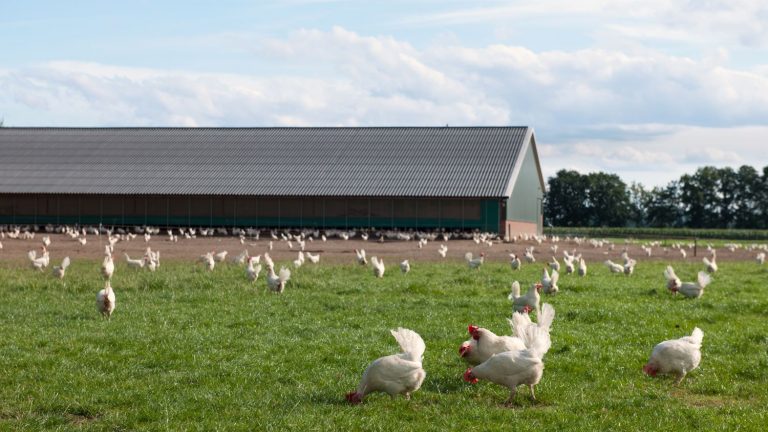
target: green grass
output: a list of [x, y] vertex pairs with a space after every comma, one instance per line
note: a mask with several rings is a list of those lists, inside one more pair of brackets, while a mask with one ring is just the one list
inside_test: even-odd
[[[415, 264], [407, 276], [390, 269], [381, 281], [361, 266], [306, 266], [296, 271], [283, 295], [265, 294], [263, 278], [254, 287], [246, 282], [241, 268], [219, 268], [211, 275], [187, 263], [164, 263], [158, 273], [133, 272], [120, 264], [113, 280], [118, 304], [111, 321], [102, 320], [94, 309], [95, 294], [101, 287], [97, 262], [74, 262], [64, 283], [25, 268], [0, 268], [0, 430], [535, 430], [764, 430], [768, 420], [768, 272], [752, 263], [725, 263], [701, 300], [674, 299], [663, 289], [662, 264], [641, 262], [632, 277], [611, 274], [602, 266], [592, 265], [588, 278], [561, 276], [560, 295], [545, 298], [558, 311], [552, 331], [553, 346], [545, 358], [546, 369], [534, 404], [521, 386], [516, 409], [503, 408], [508, 390], [484, 381], [474, 387], [460, 380], [465, 367], [456, 352], [470, 322], [506, 334], [510, 305], [506, 298], [512, 279], [527, 283], [537, 278], [541, 266], [528, 266], [515, 274], [504, 264], [487, 264], [473, 273], [460, 264]], [[364, 368], [376, 357], [397, 352], [397, 344], [387, 331], [398, 326], [413, 328], [427, 343], [424, 364], [428, 377], [410, 401], [379, 394], [370, 396], [361, 406], [347, 406], [342, 395], [354, 389]], [[695, 325], [704, 329], [703, 362], [678, 388], [668, 378], [646, 378], [640, 371], [655, 343], [689, 334]], [[678, 265], [677, 274], [689, 281], [701, 265]]]

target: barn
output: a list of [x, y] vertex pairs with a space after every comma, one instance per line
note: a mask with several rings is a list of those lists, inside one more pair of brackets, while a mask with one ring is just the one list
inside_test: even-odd
[[544, 184], [532, 127], [308, 127], [260, 128], [20, 128], [0, 127], [0, 224], [78, 224], [179, 226], [284, 227], [480, 230], [504, 234], [541, 233]]

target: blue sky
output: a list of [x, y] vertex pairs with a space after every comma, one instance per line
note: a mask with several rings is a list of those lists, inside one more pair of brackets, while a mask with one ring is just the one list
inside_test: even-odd
[[0, 64], [0, 115], [8, 126], [145, 126], [530, 125], [536, 129], [545, 176], [562, 168], [616, 172], [626, 180], [659, 186], [701, 165], [734, 166], [750, 164], [760, 169], [768, 163], [768, 4], [760, 0], [706, 0], [372, 1], [287, 0], [281, 1], [161, 1], [105, 2], [76, 1], [7, 2], [0, 18], [0, 40], [5, 41]]

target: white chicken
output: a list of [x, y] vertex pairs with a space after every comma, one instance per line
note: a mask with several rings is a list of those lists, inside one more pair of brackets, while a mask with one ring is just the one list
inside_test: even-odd
[[534, 248], [530, 247], [525, 249], [524, 257], [527, 263], [534, 263], [536, 260], [533, 254]]
[[512, 284], [512, 288], [511, 292], [508, 296], [508, 298], [513, 304], [512, 308], [514, 312], [518, 312], [529, 313], [534, 310], [538, 311], [540, 306], [540, 295], [539, 293], [542, 288], [541, 283], [532, 284], [527, 293], [523, 296], [520, 295], [521, 288], [518, 281], [514, 281]]
[[675, 293], [678, 291], [681, 285], [681, 280], [677, 276], [672, 266], [667, 266], [663, 273], [667, 283], [666, 282], [667, 289]]
[[632, 274], [636, 265], [637, 261], [633, 259], [628, 259], [625, 263], [623, 267], [623, 270], [624, 274], [628, 276]]
[[371, 259], [372, 266], [374, 275], [378, 278], [382, 278], [385, 271], [385, 268], [383, 260], [375, 256], [374, 255]]
[[678, 339], [665, 341], [660, 343], [655, 346], [648, 362], [643, 368], [643, 372], [653, 378], [659, 374], [671, 374], [676, 377], [675, 384], [679, 384], [683, 380], [687, 373], [699, 366], [701, 359], [701, 347], [703, 339], [703, 331], [696, 326], [690, 336], [686, 336]]
[[587, 267], [585, 262], [583, 258], [580, 258], [579, 260], [578, 275], [582, 277], [587, 275]]
[[711, 260], [706, 257], [702, 258], [703, 263], [708, 267], [706, 269], [708, 273], [713, 273], [717, 272], [718, 268], [718, 266], [716, 262], [716, 254], [715, 250], [712, 250], [711, 255]]
[[214, 252], [209, 252], [199, 257], [198, 262], [201, 262], [205, 266], [208, 271], [212, 272], [215, 268], [216, 261], [215, 260], [214, 256]]
[[766, 255], [764, 252], [759, 252], [756, 257], [756, 261], [759, 265], [763, 265], [765, 261]]
[[410, 399], [411, 394], [419, 389], [426, 375], [422, 366], [423, 356], [426, 347], [422, 338], [414, 331], [402, 328], [390, 331], [401, 347], [401, 353], [378, 358], [367, 367], [356, 390], [346, 395], [346, 400], [353, 404], [361, 403], [366, 396], [373, 392], [383, 392], [393, 397], [401, 393], [406, 399]]
[[459, 355], [469, 364], [473, 366], [481, 363], [485, 361], [493, 355], [512, 350], [518, 350], [525, 349], [525, 345], [523, 340], [515, 336], [500, 336], [487, 329], [469, 324], [468, 331], [471, 337], [468, 341], [463, 342], [459, 349]]
[[610, 260], [606, 260], [604, 263], [609, 269], [612, 273], [620, 273], [624, 272], [624, 268], [622, 265], [615, 263]]
[[262, 268], [261, 264], [254, 265], [255, 257], [248, 257], [247, 261], [246, 274], [247, 278], [252, 282], [256, 281], [259, 275]]
[[445, 247], [445, 244], [441, 244], [439, 248], [438, 249], [438, 253], [442, 258], [446, 258], [447, 253], [448, 249], [446, 245]]
[[113, 276], [115, 268], [112, 254], [106, 254], [103, 260], [101, 268], [101, 273], [104, 279], [107, 281], [111, 280], [112, 275]]
[[305, 260], [304, 252], [299, 250], [297, 259], [293, 261], [293, 264], [295, 268], [299, 268], [300, 267], [304, 264]]
[[274, 292], [278, 293], [282, 293], [284, 291], [286, 282], [290, 279], [291, 273], [289, 269], [282, 267], [279, 272], [279, 275], [275, 273], [273, 266], [268, 266], [267, 284], [269, 289]]
[[520, 259], [516, 254], [512, 253], [509, 254], [510, 258], [510, 265], [512, 270], [519, 270], [521, 267], [522, 263]]
[[97, 293], [96, 300], [96, 305], [97, 309], [102, 315], [108, 319], [110, 319], [113, 312], [115, 308], [115, 294], [112, 288], [109, 280], [105, 280], [105, 288], [101, 290]]
[[566, 274], [570, 274], [574, 273], [575, 269], [574, 265], [573, 258], [564, 258], [564, 261]]
[[559, 272], [553, 269], [552, 273], [551, 278], [545, 266], [542, 272], [542, 278], [541, 283], [543, 292], [547, 294], [556, 294], [559, 290], [557, 283], [559, 279]]
[[228, 251], [223, 251], [216, 253], [213, 255], [213, 259], [218, 263], [224, 262], [228, 253]]
[[313, 254], [309, 252], [306, 253], [306, 257], [311, 263], [316, 264], [318, 264], [320, 260], [320, 255], [318, 254]]
[[234, 257], [230, 258], [231, 262], [236, 265], [242, 265], [246, 264], [246, 262], [249, 256], [249, 253], [247, 249], [242, 252]]
[[42, 250], [42, 255], [38, 257], [36, 254], [36, 251], [33, 250], [28, 252], [28, 257], [31, 262], [32, 268], [43, 272], [43, 269], [48, 267], [50, 261], [50, 257], [49, 253], [44, 246], [40, 249]]
[[364, 249], [355, 249], [356, 257], [358, 264], [363, 265], [367, 265], [366, 253]]
[[552, 259], [553, 260], [549, 263], [548, 263], [551, 270], [556, 271], [560, 271], [561, 266], [558, 260], [553, 256]]
[[410, 271], [410, 267], [409, 260], [405, 260], [400, 263], [400, 268], [402, 273], [406, 274]]
[[510, 406], [514, 401], [518, 385], [528, 385], [531, 392], [531, 398], [535, 400], [534, 386], [539, 383], [544, 371], [543, 357], [551, 346], [549, 332], [534, 326], [530, 326], [525, 330], [524, 338], [526, 349], [503, 352], [495, 355], [473, 368], [468, 368], [463, 375], [463, 379], [472, 384], [477, 383], [481, 378], [506, 387], [510, 390], [510, 396], [505, 405]]
[[[700, 271], [697, 276], [697, 282], [687, 282], [681, 283], [677, 286], [669, 289], [675, 294], [679, 293], [689, 298], [698, 298], [702, 296], [705, 288], [711, 281], [711, 277], [706, 272]], [[670, 284], [669, 277], [668, 279], [668, 289]]]
[[59, 279], [63, 279], [65, 275], [66, 270], [70, 264], [70, 259], [67, 255], [62, 261], [61, 265], [59, 266], [54, 266], [53, 269], [53, 276]]
[[465, 259], [467, 262], [470, 269], [478, 269], [484, 262], [484, 258], [485, 254], [481, 252], [479, 257], [473, 259], [473, 255], [470, 251], [465, 254]]
[[126, 253], [124, 253], [128, 266], [132, 268], [144, 268], [145, 265], [147, 260], [145, 259], [131, 259], [129, 255]]

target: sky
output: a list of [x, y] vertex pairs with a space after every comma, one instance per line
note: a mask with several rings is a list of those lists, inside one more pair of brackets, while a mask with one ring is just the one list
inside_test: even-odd
[[534, 128], [545, 179], [561, 169], [610, 172], [647, 187], [662, 186], [705, 165], [762, 168], [768, 164], [768, 3], [763, 0], [556, 0], [515, 1], [399, 0], [152, 1], [112, 2], [76, 0], [64, 1], [4, 2], [0, 19], [0, 116], [6, 126], [439, 126], [527, 125]]

